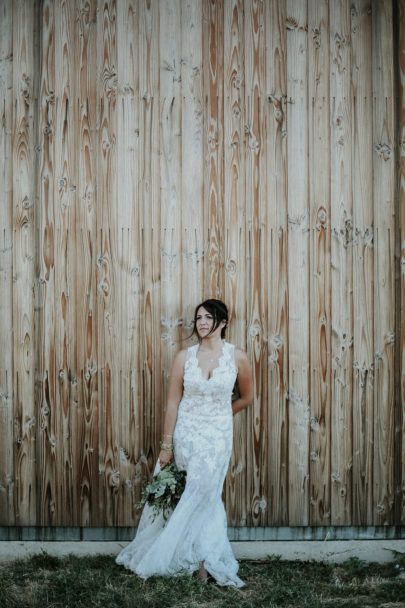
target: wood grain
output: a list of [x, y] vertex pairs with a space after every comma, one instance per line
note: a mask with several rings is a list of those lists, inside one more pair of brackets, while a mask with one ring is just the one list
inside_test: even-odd
[[330, 254], [331, 248], [330, 153], [329, 59], [330, 55], [329, 26], [329, 9], [328, 2], [315, 2], [311, 0], [308, 4], [308, 66], [309, 154], [310, 242], [310, 337], [310, 480], [310, 525], [329, 525], [331, 518], [330, 456], [329, 451], [331, 399], [330, 383], [331, 379], [331, 299]]
[[289, 449], [288, 471], [289, 521], [290, 525], [307, 525], [309, 521], [309, 420], [310, 414], [309, 393], [309, 218], [308, 183], [308, 98], [306, 80], [308, 57], [308, 41], [307, 2], [300, 3], [287, 1], [287, 113], [288, 135], [287, 141], [288, 169], [288, 265], [289, 370], [288, 401]]
[[266, 142], [268, 217], [266, 234], [267, 248], [266, 256], [270, 261], [267, 284], [268, 348], [268, 431], [269, 453], [267, 491], [269, 509], [268, 518], [268, 525], [287, 525], [288, 521], [288, 256], [288, 230], [287, 211], [288, 207], [287, 156], [287, 56], [286, 3], [281, 0], [266, 5], [266, 37], [270, 42], [267, 47], [266, 60], [266, 84], [267, 102], [266, 115]]
[[139, 295], [133, 293], [132, 278], [132, 269], [139, 267], [139, 254], [134, 237], [138, 233], [137, 226], [139, 219], [136, 213], [138, 206], [139, 160], [139, 123], [140, 109], [138, 55], [139, 34], [138, 30], [139, 18], [139, 8], [137, 0], [126, 0], [117, 4], [117, 31], [121, 33], [117, 46], [117, 73], [118, 83], [117, 106], [117, 164], [120, 169], [117, 187], [116, 224], [117, 252], [117, 289], [119, 295], [117, 305], [117, 332], [121, 339], [118, 350], [117, 381], [117, 390], [114, 402], [119, 419], [118, 432], [119, 470], [120, 478], [117, 521], [119, 525], [125, 525], [130, 514], [132, 525], [135, 520], [135, 494], [134, 490], [135, 462], [131, 455], [131, 445], [134, 421], [134, 412], [130, 394], [132, 361], [133, 352], [131, 346], [134, 341], [139, 342]]
[[[0, 156], [2, 160], [2, 170], [0, 174], [0, 317], [0, 344], [9, 345], [13, 344], [13, 220], [13, 139], [11, 135], [13, 131], [13, 4], [11, 0], [1, 0], [0, 5]], [[15, 406], [13, 387], [13, 348], [0, 348], [0, 418], [1, 422], [0, 441], [0, 525], [15, 525], [15, 504], [14, 463], [13, 452], [14, 448], [13, 421]], [[22, 483], [30, 483], [29, 478]], [[31, 480], [33, 472], [31, 469]]]
[[118, 445], [118, 418], [117, 403], [119, 403], [120, 377], [118, 346], [120, 339], [118, 331], [119, 325], [119, 315], [118, 268], [117, 264], [119, 231], [116, 212], [117, 198], [117, 92], [118, 85], [117, 66], [117, 4], [114, 0], [98, 2], [97, 37], [97, 59], [100, 70], [97, 83], [98, 113], [97, 170], [98, 195], [97, 200], [97, 312], [98, 326], [97, 347], [101, 365], [98, 369], [99, 401], [100, 406], [99, 429], [99, 509], [102, 519], [110, 525], [116, 525], [118, 521], [118, 500], [120, 481]]
[[204, 208], [201, 203], [204, 185], [203, 122], [204, 113], [202, 39], [203, 34], [202, 19], [202, 4], [197, 0], [181, 4], [181, 139], [181, 173], [182, 263], [182, 322], [183, 326], [182, 337], [187, 338], [191, 333], [195, 306], [204, 299], [203, 288], [204, 277], [203, 270], [204, 246]]
[[371, 31], [372, 21], [369, 1], [364, 1], [352, 2], [351, 17], [351, 30], [353, 71], [352, 84], [353, 101], [352, 112], [353, 120], [352, 135], [353, 215], [353, 286], [353, 313], [354, 317], [353, 350], [353, 521], [358, 525], [370, 525], [373, 520], [373, 515], [371, 510], [373, 490], [373, 404], [374, 382], [374, 330], [373, 313], [374, 301], [373, 286], [374, 264], [374, 239], [373, 184], [369, 177], [373, 172], [372, 132], [368, 127], [372, 122], [372, 66]]
[[340, 0], [330, 4], [330, 44], [331, 52], [330, 75], [331, 147], [331, 258], [332, 304], [331, 318], [332, 328], [331, 353], [332, 374], [331, 459], [331, 500], [332, 506], [331, 521], [332, 525], [348, 525], [352, 517], [352, 469], [353, 463], [352, 442], [353, 314], [352, 290], [353, 286], [353, 222], [351, 142], [352, 123], [350, 81], [351, 40], [350, 35], [350, 3], [346, 0]]
[[[245, 205], [244, 138], [245, 85], [244, 80], [244, 3], [239, 0], [224, 3], [224, 104], [230, 110], [224, 113], [224, 232], [226, 257], [225, 264], [225, 288], [224, 299], [228, 306], [230, 320], [227, 339], [241, 348], [246, 349], [246, 284], [245, 280], [246, 256], [246, 231], [244, 215]], [[246, 481], [247, 463], [246, 452], [247, 430], [246, 411], [234, 417], [234, 447], [225, 491], [228, 519], [231, 525], [246, 525], [248, 508], [246, 501]]]
[[72, 455], [76, 444], [72, 445], [70, 432], [72, 420], [76, 413], [77, 391], [77, 378], [75, 345], [70, 338], [75, 333], [76, 317], [76, 282], [75, 278], [76, 260], [76, 197], [77, 193], [75, 163], [77, 111], [74, 95], [76, 57], [74, 51], [74, 41], [76, 37], [76, 14], [72, 4], [64, 3], [56, 6], [55, 17], [55, 64], [60, 67], [60, 73], [55, 80], [55, 161], [54, 165], [55, 177], [53, 191], [56, 235], [55, 252], [55, 333], [55, 356], [58, 381], [56, 394], [57, 434], [60, 439], [56, 446], [57, 469], [61, 471], [57, 491], [57, 503], [64, 506], [57, 516], [57, 525], [64, 525], [73, 520], [77, 498], [74, 486], [76, 472], [73, 468]]
[[203, 0], [203, 31], [202, 35], [204, 107], [204, 157], [205, 161], [204, 174], [204, 189], [203, 193], [205, 254], [204, 261], [204, 297], [220, 298], [224, 292], [223, 254], [223, 244], [222, 240], [224, 219], [223, 182], [223, 113], [224, 109], [223, 70], [224, 38], [223, 40], [224, 4], [223, 0]]
[[372, 46], [373, 66], [372, 72], [373, 92], [373, 174], [375, 243], [374, 282], [374, 347], [375, 369], [374, 412], [374, 453], [373, 470], [374, 492], [373, 500], [374, 518], [380, 525], [392, 524], [394, 516], [394, 481], [393, 476], [394, 438], [394, 375], [395, 317], [395, 244], [395, 207], [394, 203], [395, 187], [394, 126], [393, 97], [393, 66], [386, 58], [392, 56], [392, 6], [388, 3], [373, 2]]
[[[181, 36], [168, 36], [168, 32], [178, 31], [181, 23], [181, 11], [182, 3], [178, 0], [172, 1], [166, 0], [161, 4], [159, 14], [160, 20], [159, 41], [160, 63], [160, 131], [161, 153], [160, 159], [161, 185], [161, 231], [160, 235], [161, 253], [161, 301], [160, 305], [161, 321], [161, 337], [163, 354], [162, 361], [162, 386], [160, 403], [155, 405], [147, 401], [145, 405], [154, 416], [151, 420], [151, 426], [148, 459], [153, 466], [152, 449], [157, 450], [163, 422], [166, 403], [168, 379], [174, 355], [179, 349], [180, 328], [182, 323], [181, 296], [181, 265], [182, 211], [181, 207], [182, 193], [181, 162], [181, 110], [182, 106], [181, 93]], [[152, 356], [149, 360], [150, 375], [153, 375], [153, 361]], [[145, 335], [150, 341], [150, 330]]]
[[254, 374], [254, 404], [234, 419], [234, 450], [224, 492], [229, 523], [235, 527], [399, 525], [404, 520], [405, 453], [403, 403], [405, 399], [404, 250], [404, 4], [364, 0], [160, 0], [84, 0], [35, 2], [0, 0], [0, 254], [0, 341], [7, 346], [0, 354], [0, 524], [10, 526], [134, 526], [140, 517], [135, 505], [158, 456], [171, 362], [191, 331], [194, 306], [204, 297], [223, 297], [231, 310], [227, 339], [247, 350]]
[[245, 180], [247, 229], [246, 234], [246, 252], [247, 256], [246, 273], [248, 278], [249, 288], [246, 300], [247, 308], [247, 352], [252, 363], [253, 375], [253, 402], [247, 413], [247, 426], [249, 430], [247, 438], [247, 504], [250, 515], [246, 524], [252, 526], [264, 525], [267, 518], [267, 500], [263, 491], [264, 485], [262, 476], [267, 476], [267, 408], [261, 408], [267, 401], [267, 385], [261, 381], [267, 374], [267, 345], [265, 339], [267, 332], [267, 325], [264, 313], [261, 286], [266, 272], [264, 226], [266, 225], [267, 215], [265, 170], [263, 165], [264, 119], [263, 103], [265, 99], [261, 94], [264, 84], [265, 65], [264, 60], [265, 41], [263, 4], [259, 2], [244, 2], [245, 18], [245, 69], [250, 78], [246, 80], [245, 95]]
[[96, 173], [97, 160], [96, 155], [96, 122], [97, 102], [96, 97], [97, 75], [95, 70], [90, 68], [97, 62], [96, 40], [97, 36], [96, 26], [97, 4], [96, 0], [89, 2], [83, 0], [77, 7], [79, 18], [77, 25], [80, 43], [76, 46], [77, 78], [76, 86], [77, 96], [77, 153], [76, 158], [77, 186], [76, 233], [76, 329], [77, 402], [72, 421], [72, 442], [77, 448], [72, 451], [73, 465], [75, 472], [75, 522], [86, 526], [95, 525], [101, 520], [98, 507], [99, 475], [98, 452], [99, 448], [98, 435], [98, 398], [97, 314], [96, 249], [97, 238]]
[[399, 296], [399, 311], [397, 310], [400, 320], [400, 325], [397, 329], [399, 336], [398, 344], [399, 358], [399, 370], [400, 376], [394, 380], [399, 383], [398, 417], [399, 437], [395, 437], [398, 451], [398, 464], [399, 492], [397, 498], [397, 505], [396, 522], [403, 524], [405, 520], [405, 494], [404, 490], [405, 480], [405, 416], [403, 415], [405, 402], [405, 0], [401, 0], [398, 5], [399, 13], [399, 36], [398, 53], [399, 75], [399, 157], [400, 165], [399, 188], [399, 205], [400, 209], [399, 222], [400, 277]]
[[161, 164], [160, 151], [161, 147], [160, 106], [160, 13], [158, 4], [144, 1], [139, 5], [140, 13], [140, 35], [139, 52], [141, 105], [140, 140], [140, 149], [144, 151], [140, 156], [139, 208], [138, 236], [139, 266], [135, 266], [134, 283], [135, 293], [139, 294], [139, 319], [140, 353], [136, 342], [133, 343], [133, 359], [138, 369], [139, 375], [133, 388], [136, 430], [136, 483], [139, 494], [146, 475], [150, 474], [158, 448], [157, 441], [160, 440], [163, 407], [165, 406], [163, 393], [161, 326], [162, 246], [160, 238], [161, 214]]
[[46, 1], [42, 6], [41, 17], [41, 45], [40, 49], [41, 69], [40, 94], [40, 112], [38, 121], [39, 141], [39, 209], [38, 226], [39, 238], [38, 339], [39, 343], [38, 366], [38, 428], [37, 493], [37, 525], [54, 525], [59, 519], [63, 506], [56, 502], [58, 481], [57, 450], [61, 438], [58, 434], [58, 414], [56, 402], [56, 396], [58, 384], [55, 353], [55, 239], [56, 241], [54, 194], [53, 186], [56, 178], [54, 173], [55, 159], [54, 139], [55, 127], [55, 22], [54, 3]]

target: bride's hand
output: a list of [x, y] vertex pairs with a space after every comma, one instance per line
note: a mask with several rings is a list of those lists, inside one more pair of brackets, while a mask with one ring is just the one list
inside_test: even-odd
[[159, 454], [159, 460], [161, 468], [162, 469], [166, 466], [172, 461], [173, 457], [173, 452], [168, 450], [161, 449], [160, 453]]

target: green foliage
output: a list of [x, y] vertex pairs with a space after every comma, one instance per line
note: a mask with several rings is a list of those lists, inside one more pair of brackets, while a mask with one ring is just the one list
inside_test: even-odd
[[156, 577], [143, 581], [115, 563], [113, 557], [107, 556], [55, 558], [45, 553], [30, 559], [10, 562], [0, 567], [0, 606], [10, 608], [227, 608], [321, 608], [325, 607], [334, 608], [375, 608], [387, 605], [400, 607], [405, 600], [405, 583], [401, 558], [387, 564], [371, 564], [351, 559], [342, 564], [329, 564], [316, 562], [282, 561], [278, 556], [270, 556], [266, 562], [245, 562], [241, 564], [240, 574], [247, 584], [244, 589], [223, 588], [211, 583], [204, 584], [195, 577], [183, 576], [170, 578]]
[[178, 470], [174, 462], [171, 465], [167, 466], [156, 475], [148, 485], [143, 489], [141, 501], [137, 507], [141, 508], [146, 504], [152, 507], [156, 515], [162, 511], [165, 518], [167, 517], [171, 510], [173, 510], [179, 501], [185, 487], [186, 479], [186, 472]]

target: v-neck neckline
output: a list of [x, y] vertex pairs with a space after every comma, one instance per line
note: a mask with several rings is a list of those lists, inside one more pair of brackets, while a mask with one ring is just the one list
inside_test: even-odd
[[204, 376], [203, 371], [199, 363], [198, 357], [197, 356], [200, 345], [198, 344], [196, 345], [195, 352], [195, 356], [196, 366], [203, 380], [207, 382], [209, 382], [213, 377], [216, 370], [220, 368], [225, 352], [225, 344], [226, 344], [225, 340], [222, 340], [222, 348], [221, 353], [218, 358], [218, 361], [217, 366], [212, 369], [208, 378]]

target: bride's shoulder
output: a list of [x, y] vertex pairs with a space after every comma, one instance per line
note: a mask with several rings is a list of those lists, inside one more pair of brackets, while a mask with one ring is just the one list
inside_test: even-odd
[[248, 357], [246, 351], [234, 345], [235, 359], [236, 362], [238, 363], [248, 361]]
[[188, 350], [187, 348], [183, 349], [182, 349], [176, 353], [175, 358], [176, 360], [185, 362], [183, 361], [186, 359]]
[[186, 361], [187, 349], [183, 349], [179, 351], [178, 351], [174, 357], [172, 367], [172, 374], [178, 375], [183, 373], [185, 362]]

